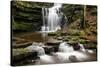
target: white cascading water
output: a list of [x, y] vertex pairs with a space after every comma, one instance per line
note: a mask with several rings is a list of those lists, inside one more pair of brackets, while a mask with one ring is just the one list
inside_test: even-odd
[[73, 52], [74, 50], [72, 46], [70, 46], [65, 42], [64, 42], [60, 44], [59, 47], [59, 51], [62, 52]]
[[43, 47], [39, 46], [39, 44], [37, 43], [32, 42], [34, 43], [30, 46], [26, 48], [29, 52], [34, 52], [35, 50], [38, 54], [38, 56], [45, 55], [45, 51]]
[[[77, 62], [81, 61], [79, 62], [83, 61], [90, 60], [90, 58], [92, 58], [91, 54], [83, 53], [85, 52], [76, 51], [74, 50], [72, 46], [68, 46], [70, 45], [65, 42], [62, 42], [59, 46], [59, 51], [55, 53], [54, 53], [51, 55], [44, 54], [39, 56], [40, 58], [39, 64], [48, 64], [61, 63], [66, 63], [64, 62], [68, 63], [66, 62], [70, 63], [68, 62], [75, 62], [73, 61]], [[80, 50], [82, 48], [83, 51], [86, 49], [83, 49], [83, 45], [81, 43], [80, 46], [81, 47]]]
[[94, 51], [92, 50], [87, 49], [87, 51], [84, 46], [82, 46], [84, 45], [79, 43], [80, 49], [81, 51], [90, 53], [94, 53]]
[[46, 24], [47, 24], [46, 21], [47, 23], [46, 19], [47, 21], [48, 11], [47, 12], [48, 8], [42, 8], [42, 15], [43, 19], [42, 17], [43, 21], [43, 26], [41, 27], [41, 31], [44, 32], [50, 31], [49, 30], [49, 29]]
[[[65, 63], [69, 62], [67, 63], [71, 62], [76, 61], [74, 62], [80, 61], [81, 62], [82, 61], [89, 60], [91, 57], [92, 56], [83, 52], [77, 51], [74, 50], [72, 46], [71, 46], [65, 42], [62, 42], [59, 46], [59, 51], [55, 53], [51, 54], [53, 55], [48, 55], [44, 54], [46, 55], [41, 55], [40, 58], [40, 64], [49, 64], [60, 63], [64, 63], [67, 62]], [[81, 47], [82, 47], [82, 46], [81, 45]]]
[[84, 52], [86, 51], [83, 45], [84, 44], [80, 44], [79, 42], [80, 50]]
[[62, 16], [60, 15], [58, 14], [60, 14], [60, 10], [59, 10], [62, 6], [62, 4], [54, 4], [54, 6], [50, 8], [42, 8], [43, 21], [43, 25], [41, 29], [42, 29], [42, 32], [54, 32], [58, 30], [59, 29], [61, 29], [60, 25], [60, 21]]

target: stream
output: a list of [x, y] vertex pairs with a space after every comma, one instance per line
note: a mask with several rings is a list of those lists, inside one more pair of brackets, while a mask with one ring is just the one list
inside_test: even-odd
[[[51, 40], [48, 35], [48, 33], [52, 32], [56, 32], [56, 31], [61, 29], [61, 24], [63, 27], [64, 23], [62, 23], [63, 18], [62, 20], [63, 15], [61, 11], [60, 10], [61, 6], [62, 8], [62, 4], [54, 4], [54, 6], [50, 8], [42, 8], [43, 22], [43, 26], [41, 26], [41, 31], [35, 32], [28, 32], [18, 33], [16, 34], [15, 32], [13, 36], [20, 38], [22, 40], [17, 41], [19, 40], [16, 41], [17, 44], [16, 45], [20, 43], [27, 42], [25, 41], [34, 42], [29, 46], [25, 47], [25, 50], [29, 51], [30, 53], [37, 52], [37, 56], [38, 58], [34, 60], [35, 59], [30, 59], [30, 62], [28, 64], [40, 65], [43, 64], [49, 64], [64, 63], [79, 62], [91, 61], [95, 61], [97, 60], [97, 56], [96, 49], [87, 49], [83, 46], [84, 45], [80, 43], [76, 44], [80, 47], [78, 48], [80, 49], [74, 50], [74, 46], [71, 45], [64, 41], [63, 40], [59, 41], [55, 39], [56, 40]], [[50, 41], [49, 45], [50, 44], [51, 44], [50, 46], [47, 44], [49, 39]], [[55, 44], [55, 43], [57, 43], [56, 47]], [[28, 56], [27, 60], [29, 58]], [[27, 61], [26, 59], [25, 61]], [[33, 56], [34, 58], [34, 55]]]
[[96, 54], [95, 50], [85, 49], [82, 45], [81, 47], [82, 43], [80, 46], [80, 49], [78, 50], [74, 50], [72, 46], [68, 45], [66, 42], [62, 42], [61, 44], [60, 42], [59, 48], [57, 52], [51, 52], [50, 54], [46, 54], [44, 49], [41, 47], [39, 49], [39, 45], [38, 47], [36, 46], [35, 48], [38, 53], [38, 55], [40, 58], [36, 61], [35, 62], [36, 65], [39, 64], [37, 65], [42, 64], [49, 64], [64, 63], [79, 62], [91, 61], [95, 61], [96, 59]]

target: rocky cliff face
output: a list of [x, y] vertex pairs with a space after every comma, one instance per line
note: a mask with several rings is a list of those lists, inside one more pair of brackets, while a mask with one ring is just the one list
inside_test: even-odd
[[17, 30], [20, 31], [18, 30], [25, 31], [37, 31], [41, 29], [42, 23], [42, 12], [41, 14], [42, 10], [41, 12], [43, 6], [44, 7], [49, 7], [53, 4], [52, 3], [48, 4], [47, 3], [43, 3], [35, 2], [37, 3], [32, 2], [22, 1], [13, 1], [12, 0], [11, 5], [12, 11], [11, 9], [12, 13], [12, 19], [11, 17], [12, 21], [12, 26], [13, 30]]

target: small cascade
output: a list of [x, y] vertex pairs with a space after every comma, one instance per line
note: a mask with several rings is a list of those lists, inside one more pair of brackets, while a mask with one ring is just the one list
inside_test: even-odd
[[59, 49], [60, 52], [73, 52], [74, 50], [72, 46], [70, 46], [65, 42], [64, 42], [60, 44]]
[[81, 51], [86, 52], [91, 54], [95, 52], [94, 51], [89, 49], [84, 49], [86, 48], [82, 45], [84, 44], [79, 44], [80, 48]]
[[33, 42], [34, 43], [30, 46], [26, 48], [29, 52], [35, 52], [35, 50], [38, 54], [38, 56], [44, 55], [45, 53], [45, 51], [43, 47], [40, 47], [43, 45], [41, 43], [37, 43]]
[[38, 45], [37, 49], [38, 53], [39, 56], [44, 55], [45, 55], [45, 51], [43, 47], [39, 47]]
[[86, 51], [83, 45], [84, 44], [80, 44], [79, 42], [80, 50], [84, 52]]
[[[62, 43], [60, 43], [60, 45], [59, 45], [59, 51], [55, 53], [52, 53], [52, 55], [45, 54], [45, 52], [43, 51], [43, 48], [38, 48], [39, 50], [38, 51], [40, 52], [38, 53], [40, 58], [39, 61], [40, 64], [54, 64], [54, 63], [65, 63], [66, 62], [67, 63], [67, 62], [69, 63], [69, 62], [79, 62], [80, 61], [81, 62], [82, 61], [90, 60], [90, 58], [92, 58], [92, 57], [90, 53], [93, 53], [90, 51], [90, 53], [88, 53], [86, 51], [85, 52], [83, 52], [85, 49], [83, 49], [83, 45], [82, 44], [80, 44], [81, 50], [83, 50], [81, 53], [80, 51], [75, 51], [72, 46], [70, 46], [69, 44], [66, 43], [66, 42], [62, 42]], [[44, 52], [44, 53], [43, 52]]]
[[35, 43], [33, 42], [32, 46], [33, 44], [33, 50], [37, 52], [38, 52], [38, 56], [44, 55], [45, 53], [45, 51], [43, 47], [40, 46], [44, 46], [40, 43]]

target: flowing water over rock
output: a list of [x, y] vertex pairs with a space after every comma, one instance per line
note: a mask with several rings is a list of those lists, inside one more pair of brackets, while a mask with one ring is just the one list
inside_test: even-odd
[[[77, 44], [80, 46], [80, 49], [76, 51], [77, 50], [74, 50], [73, 46], [70, 45], [66, 42], [62, 42], [57, 46], [59, 47], [57, 52], [50, 51], [50, 54], [46, 54], [45, 50], [46, 51], [43, 47], [43, 46], [44, 45], [42, 45], [38, 43], [37, 44], [33, 43], [32, 46], [27, 47], [28, 50], [32, 51], [36, 51], [38, 53], [39, 59], [37, 62], [38, 63], [34, 63], [37, 65], [38, 64], [49, 64], [62, 63], [77, 62], [87, 61], [96, 60], [96, 56], [94, 51], [90, 50], [86, 50], [83, 45], [84, 44], [79, 44], [81, 43]], [[61, 29], [61, 25], [59, 24], [61, 24], [62, 12], [61, 13], [60, 9], [62, 6], [62, 4], [54, 4], [54, 6], [50, 8], [42, 8], [43, 22], [43, 26], [41, 28], [42, 36], [44, 41], [47, 42], [46, 40], [48, 40], [48, 33], [51, 32], [55, 32], [60, 29]], [[50, 47], [45, 45], [44, 46], [45, 47]]]
[[80, 51], [81, 49], [84, 53], [86, 51], [83, 45], [84, 44], [79, 44], [80, 48]]
[[54, 6], [50, 8], [42, 8], [43, 21], [43, 25], [41, 29], [43, 33], [44, 32], [54, 32], [58, 30], [58, 29], [62, 29], [60, 27], [60, 21], [62, 16], [58, 14], [60, 14], [60, 9], [62, 6], [62, 4], [54, 4]]
[[[31, 60], [31, 64], [37, 65], [44, 64], [49, 64], [64, 63], [79, 62], [92, 61], [96, 61], [96, 52], [92, 50], [86, 49], [85, 49], [82, 43], [80, 46], [80, 49], [79, 50], [75, 50], [72, 48], [74, 47], [68, 44], [66, 43], [68, 42], [62, 42], [57, 46], [59, 47], [57, 52], [51, 51], [50, 50], [50, 54], [48, 54], [44, 51], [47, 51], [43, 48], [46, 47], [48, 48], [49, 46], [48, 45], [44, 45], [42, 42], [38, 42], [37, 44], [37, 42], [33, 42], [31, 46], [25, 48], [25, 50], [33, 54], [35, 52], [37, 52], [38, 56], [37, 54], [38, 59], [33, 59]], [[82, 51], [81, 48], [84, 48], [84, 50], [86, 51]], [[33, 55], [32, 55], [33, 57], [35, 56]]]
[[[91, 61], [96, 60], [95, 53], [96, 52], [88, 53], [84, 47], [84, 50], [86, 51], [79, 50], [75, 51], [72, 46], [69, 46], [66, 42], [62, 42], [59, 46], [59, 51], [55, 53], [54, 51], [51, 55], [43, 54], [45, 55], [41, 55], [39, 56], [40, 58], [39, 62], [38, 60], [39, 64], [51, 64], [60, 63], [64, 63], [77, 62], [89, 61], [93, 60]], [[83, 47], [81, 43], [81, 47], [80, 45], [81, 48], [80, 49]]]
[[69, 45], [65, 42], [62, 42], [59, 46], [59, 51], [62, 52], [70, 52], [74, 51], [73, 47]]
[[40, 62], [39, 60], [40, 64], [49, 64], [62, 63], [66, 63], [77, 62], [81, 62], [85, 61], [83, 62], [88, 61], [95, 61], [96, 59], [96, 57], [91, 55], [91, 54], [86, 53], [79, 51], [75, 51], [71, 52], [67, 53], [69, 52], [65, 53], [67, 52], [57, 52], [51, 55], [47, 55], [47, 54], [40, 56]]
[[41, 46], [44, 46], [40, 43], [36, 43], [32, 42], [34, 43], [30, 46], [26, 48], [29, 52], [37, 52], [38, 54], [38, 56], [45, 55], [45, 51], [43, 47]]
[[94, 50], [89, 49], [85, 49], [85, 47], [83, 46], [84, 45], [79, 43], [80, 49], [81, 51], [86, 52], [91, 54], [94, 53]]

